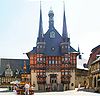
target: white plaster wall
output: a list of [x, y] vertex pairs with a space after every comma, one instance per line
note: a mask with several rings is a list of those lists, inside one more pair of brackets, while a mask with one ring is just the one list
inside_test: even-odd
[[37, 74], [33, 71], [35, 70], [31, 70], [31, 84], [32, 86], [34, 81], [35, 85], [34, 90], [38, 90], [37, 77], [36, 78]]

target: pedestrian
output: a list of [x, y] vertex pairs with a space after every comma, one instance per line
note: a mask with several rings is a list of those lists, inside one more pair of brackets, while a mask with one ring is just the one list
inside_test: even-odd
[[85, 89], [86, 89], [87, 83], [85, 81], [84, 88]]
[[78, 90], [76, 91], [79, 91], [81, 86], [80, 82], [78, 85]]
[[89, 89], [89, 84], [87, 84], [86, 89]]
[[30, 86], [27, 82], [24, 87], [25, 87], [25, 95], [27, 95], [28, 94], [29, 96], [29, 90]]
[[16, 92], [17, 87], [16, 83], [13, 87], [13, 91]]

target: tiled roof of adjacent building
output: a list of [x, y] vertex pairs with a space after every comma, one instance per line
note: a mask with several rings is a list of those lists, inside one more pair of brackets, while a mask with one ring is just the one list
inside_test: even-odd
[[9, 64], [14, 74], [15, 73], [17, 69], [20, 73], [21, 72], [23, 71], [24, 61], [25, 60], [26, 62], [27, 68], [27, 72], [30, 72], [29, 61], [28, 59], [9, 59], [5, 58], [1, 58], [0, 61], [0, 75], [2, 75], [7, 67], [8, 63]]
[[92, 52], [97, 50], [95, 49], [99, 49], [100, 47], [100, 45], [97, 46], [90, 51]]

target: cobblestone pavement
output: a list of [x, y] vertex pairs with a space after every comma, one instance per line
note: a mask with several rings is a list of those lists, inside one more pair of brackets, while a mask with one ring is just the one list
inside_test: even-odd
[[[38, 93], [34, 93], [34, 96], [100, 96], [100, 93], [87, 92], [83, 91], [77, 91], [77, 88], [76, 90], [72, 90], [61, 92], [44, 92]], [[0, 95], [5, 96], [3, 95], [8, 95], [12, 96], [13, 95], [18, 95], [14, 92], [0, 92]]]

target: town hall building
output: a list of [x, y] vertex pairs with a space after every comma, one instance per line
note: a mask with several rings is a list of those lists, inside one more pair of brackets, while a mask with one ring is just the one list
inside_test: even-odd
[[36, 47], [33, 47], [33, 48], [30, 52], [26, 53], [29, 59], [30, 63], [30, 68], [31, 72], [30, 76], [31, 80], [31, 85], [35, 86], [34, 87], [34, 90], [39, 91], [61, 91], [66, 90], [75, 89], [75, 72], [77, 61], [78, 50], [77, 52], [70, 44], [70, 39], [68, 36], [66, 20], [65, 12], [65, 8], [64, 7], [63, 20], [62, 35], [59, 34], [59, 33], [54, 26], [54, 14], [53, 10], [50, 10], [48, 14], [49, 20], [49, 27], [46, 33], [44, 34], [43, 30], [42, 19], [42, 11], [40, 6], [40, 15], [39, 28], [38, 35], [36, 43]]

